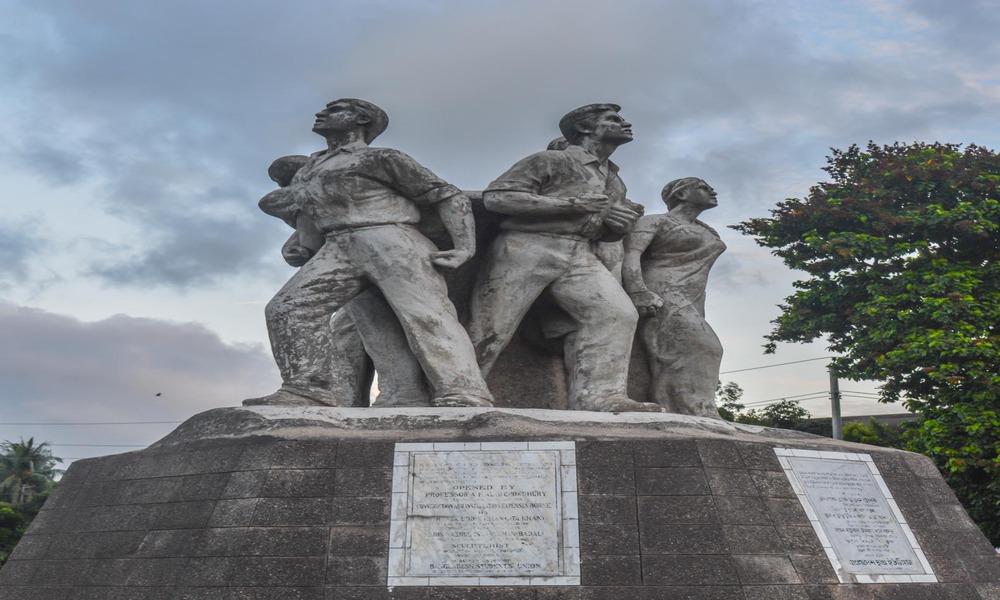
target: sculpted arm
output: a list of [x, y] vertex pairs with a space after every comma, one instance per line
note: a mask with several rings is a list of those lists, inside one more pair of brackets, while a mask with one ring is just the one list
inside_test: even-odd
[[649, 246], [654, 238], [657, 229], [655, 220], [650, 218], [641, 218], [636, 225], [635, 229], [624, 238], [624, 259], [622, 269], [622, 276], [623, 286], [629, 295], [641, 316], [652, 316], [658, 308], [663, 307], [663, 301], [659, 296], [648, 289], [643, 278], [641, 266], [641, 255]]
[[290, 266], [299, 267], [305, 264], [317, 251], [324, 241], [323, 236], [317, 232], [311, 220], [302, 210], [293, 187], [283, 187], [268, 193], [259, 202], [259, 208], [267, 214], [281, 219], [297, 231], [286, 241], [281, 250], [284, 259]]
[[470, 259], [475, 251], [475, 226], [469, 199], [457, 188], [442, 179], [404, 153], [388, 149], [380, 149], [378, 155], [381, 172], [379, 176], [384, 184], [398, 191], [418, 205], [434, 207], [453, 242], [453, 249], [435, 252], [430, 256], [436, 266], [448, 268], [456, 268]]
[[607, 196], [600, 194], [585, 194], [578, 197], [558, 198], [560, 197], [545, 196], [523, 191], [496, 189], [489, 189], [484, 192], [483, 201], [487, 209], [501, 214], [512, 215], [554, 215], [596, 213], [601, 212], [608, 202]]
[[484, 204], [487, 209], [501, 214], [533, 216], [585, 214], [602, 212], [608, 205], [608, 197], [602, 194], [584, 194], [577, 197], [561, 197], [539, 193], [551, 186], [554, 181], [559, 181], [561, 174], [572, 167], [562, 152], [546, 151], [529, 156], [521, 160], [488, 186], [483, 195]]
[[445, 251], [438, 251], [432, 255], [432, 260], [437, 266], [449, 268], [456, 268], [470, 259], [475, 251], [475, 226], [470, 201], [464, 194], [457, 194], [437, 204], [437, 211], [445, 228], [453, 241], [454, 249]]
[[304, 211], [300, 211], [296, 220], [296, 230], [282, 248], [282, 256], [289, 265], [299, 267], [305, 264], [325, 244], [325, 238], [318, 230], [313, 221]]
[[296, 228], [296, 219], [300, 212], [300, 207], [297, 198], [293, 189], [289, 187], [284, 187], [272, 191], [263, 196], [258, 203], [259, 208], [268, 215], [284, 220], [290, 227]]

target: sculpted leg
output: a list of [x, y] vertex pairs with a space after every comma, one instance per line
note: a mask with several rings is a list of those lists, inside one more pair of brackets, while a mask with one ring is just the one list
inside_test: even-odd
[[368, 284], [341, 258], [336, 245], [326, 244], [310, 261], [300, 268], [268, 304], [264, 311], [273, 353], [283, 380], [282, 388], [271, 396], [245, 401], [245, 404], [288, 404], [350, 406], [354, 396], [344, 397], [333, 394], [330, 367], [331, 338], [330, 317]]
[[431, 262], [430, 256], [437, 248], [413, 227], [388, 226], [368, 228], [343, 235], [342, 246], [350, 252], [352, 262], [364, 270], [365, 275], [380, 289], [399, 320], [409, 344], [433, 391], [433, 404], [437, 406], [492, 406], [492, 399], [475, 359], [475, 354], [467, 333], [458, 320], [457, 314], [448, 296], [444, 279]]
[[357, 300], [368, 293], [367, 291], [346, 304], [342, 309], [337, 311], [330, 320], [331, 338], [331, 345], [329, 353], [330, 375], [330, 390], [337, 398], [352, 398], [351, 406], [370, 406], [370, 391], [374, 369], [350, 310], [356, 304]]
[[558, 275], [559, 269], [553, 267], [551, 257], [559, 249], [550, 247], [562, 241], [514, 232], [503, 232], [494, 242], [483, 264], [481, 274], [473, 290], [470, 305], [469, 335], [475, 348], [477, 359], [484, 375], [488, 374], [511, 339], [528, 310], [549, 283]]
[[578, 329], [568, 348], [567, 361], [570, 371], [570, 407], [579, 410], [593, 410], [609, 412], [628, 411], [642, 411], [657, 412], [661, 410], [658, 405], [634, 401], [628, 398], [626, 393], [629, 356], [638, 316], [629, 298], [616, 280], [601, 263], [594, 258], [590, 264], [583, 264], [552, 284], [550, 291], [556, 302], [577, 321]]
[[378, 374], [379, 394], [373, 406], [379, 407], [400, 406], [430, 406], [430, 399], [423, 371], [410, 348], [404, 331], [391, 307], [377, 289], [370, 288], [355, 298], [345, 306], [345, 310], [351, 317], [363, 342], [364, 349], [370, 357]]

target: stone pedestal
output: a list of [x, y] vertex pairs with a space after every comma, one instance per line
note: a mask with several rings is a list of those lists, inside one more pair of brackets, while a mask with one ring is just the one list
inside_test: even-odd
[[[9, 600], [155, 599], [432, 600], [681, 600], [995, 600], [1000, 598], [1000, 561], [927, 459], [915, 454], [830, 440], [806, 434], [673, 415], [605, 414], [541, 410], [483, 409], [300, 409], [249, 407], [212, 410], [194, 417], [147, 450], [75, 462], [0, 574], [0, 599]], [[578, 524], [578, 552], [565, 541], [562, 557], [579, 557], [579, 585], [555, 579], [544, 585], [389, 585], [394, 467], [399, 442], [412, 449], [430, 442], [475, 443], [572, 441]], [[801, 485], [789, 483], [786, 457], [812, 456], [809, 451], [831, 452], [820, 457], [868, 455], [934, 574], [924, 582], [842, 583], [814, 526], [826, 517], [805, 510]]]

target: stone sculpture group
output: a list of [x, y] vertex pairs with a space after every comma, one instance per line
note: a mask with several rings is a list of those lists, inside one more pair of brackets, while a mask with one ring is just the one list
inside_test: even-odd
[[[245, 401], [248, 405], [342, 406], [367, 405], [369, 359], [379, 374], [380, 394], [374, 406], [489, 407], [494, 403], [485, 379], [533, 306], [545, 302], [553, 309], [541, 312], [540, 330], [562, 342], [571, 410], [669, 412], [718, 418], [714, 398], [723, 348], [704, 318], [705, 288], [710, 267], [726, 248], [715, 231], [697, 219], [702, 211], [716, 206], [716, 193], [705, 181], [690, 177], [669, 182], [662, 192], [668, 213], [643, 217], [643, 207], [626, 198], [626, 188], [610, 156], [620, 145], [633, 141], [631, 127], [615, 104], [590, 104], [569, 112], [558, 123], [562, 135], [545, 150], [520, 160], [483, 190], [482, 205], [500, 232], [481, 244], [465, 328], [451, 299], [445, 275], [477, 256], [476, 220], [469, 197], [400, 151], [369, 146], [389, 125], [386, 113], [370, 102], [340, 98], [317, 113], [313, 131], [325, 138], [328, 147], [310, 156], [286, 156], [275, 161], [267, 172], [280, 187], [261, 198], [260, 208], [295, 229], [281, 250], [285, 261], [299, 269], [265, 307], [272, 350], [284, 383], [274, 394]], [[626, 394], [632, 342], [640, 343], [649, 363], [649, 398], [633, 399]], [[448, 239], [429, 231], [428, 221], [439, 221]]]

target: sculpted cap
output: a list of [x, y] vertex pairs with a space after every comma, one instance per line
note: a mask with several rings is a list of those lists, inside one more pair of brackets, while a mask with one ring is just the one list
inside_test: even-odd
[[620, 112], [622, 106], [611, 103], [599, 103], [597, 104], [590, 104], [574, 109], [562, 117], [559, 122], [559, 128], [564, 137], [571, 143], [578, 143], [583, 136], [578, 130], [577, 126], [582, 123], [586, 123], [601, 113], [608, 111]]

